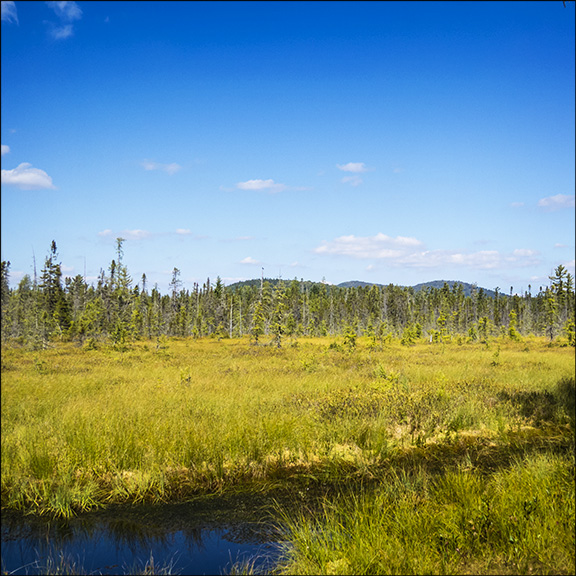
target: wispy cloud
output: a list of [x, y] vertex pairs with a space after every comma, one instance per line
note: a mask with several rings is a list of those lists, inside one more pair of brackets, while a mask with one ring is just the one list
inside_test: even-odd
[[540, 263], [539, 253], [531, 250], [519, 249], [508, 254], [504, 254], [494, 250], [489, 250], [473, 252], [461, 252], [454, 250], [433, 250], [419, 251], [406, 255], [394, 262], [388, 262], [393, 265], [420, 268], [442, 268], [446, 266], [461, 267], [482, 270], [519, 268], [535, 266]]
[[359, 173], [363, 173], [369, 170], [363, 162], [350, 162], [343, 165], [338, 164], [336, 165], [339, 170], [347, 172]]
[[143, 168], [147, 171], [158, 170], [163, 171], [171, 175], [179, 171], [182, 167], [177, 163], [163, 164], [148, 160], [144, 160], [141, 164]]
[[256, 191], [262, 191], [273, 194], [288, 190], [293, 191], [305, 191], [312, 190], [312, 188], [307, 186], [291, 186], [281, 183], [276, 182], [272, 179], [252, 179], [242, 182], [236, 183], [233, 188], [231, 188], [220, 186], [221, 190], [230, 192], [235, 190]]
[[110, 229], [106, 229], [98, 233], [98, 236], [105, 238], [122, 238], [126, 240], [141, 240], [149, 237], [152, 235], [149, 231], [138, 229], [128, 230], [124, 230], [118, 233]]
[[243, 182], [236, 183], [236, 187], [241, 190], [246, 190], [267, 191], [271, 193], [275, 193], [280, 192], [288, 188], [285, 184], [277, 183], [272, 179], [263, 180], [261, 179], [253, 179]]
[[347, 256], [355, 258], [394, 258], [399, 257], [411, 250], [423, 244], [415, 238], [399, 236], [395, 238], [379, 233], [375, 236], [361, 237], [352, 235], [339, 237], [329, 242], [325, 242], [314, 250], [320, 254], [331, 254]]
[[175, 231], [177, 235], [188, 235], [192, 234], [191, 230], [189, 229], [188, 229], [179, 228]]
[[244, 264], [253, 265], [260, 264], [260, 261], [257, 260], [249, 256], [240, 261], [240, 264]]
[[152, 234], [148, 231], [139, 229], [132, 230], [124, 230], [120, 236], [129, 240], [139, 240], [147, 238]]
[[570, 209], [575, 207], [575, 195], [570, 195], [558, 194], [556, 195], [540, 199], [538, 203], [538, 206], [543, 209], [549, 211], [554, 211], [564, 209]]
[[1, 148], [1, 155], [4, 156], [4, 155], [9, 153], [10, 151], [10, 147], [7, 145], [3, 145], [2, 143]]
[[10, 23], [14, 23], [18, 25], [18, 19], [16, 6], [14, 1], [8, 1], [2, 0], [1, 5], [1, 20]]
[[61, 20], [66, 21], [72, 21], [81, 19], [82, 15], [82, 11], [75, 1], [47, 1], [46, 3], [55, 13]]
[[329, 242], [325, 242], [314, 250], [315, 253], [342, 256], [357, 259], [367, 259], [384, 262], [387, 266], [419, 268], [439, 268], [448, 266], [461, 267], [467, 267], [475, 269], [487, 269], [534, 266], [540, 262], [540, 256], [538, 252], [528, 249], [517, 249], [508, 254], [503, 254], [497, 251], [486, 250], [474, 252], [462, 252], [455, 250], [426, 250], [422, 242], [415, 238], [402, 236], [392, 237], [380, 233], [374, 236], [360, 237], [352, 235], [339, 237]]
[[50, 34], [54, 40], [60, 40], [65, 39], [73, 35], [74, 31], [73, 22], [82, 18], [82, 11], [76, 2], [72, 1], [48, 1], [46, 3], [54, 12], [61, 22], [58, 25], [51, 22], [46, 23], [50, 26]]
[[363, 183], [363, 179], [359, 176], [357, 175], [353, 175], [355, 176], [347, 176], [342, 178], [342, 183], [347, 183], [355, 187], [360, 185]]
[[22, 163], [12, 170], [1, 170], [1, 182], [5, 185], [15, 186], [23, 190], [44, 189], [56, 189], [52, 182], [52, 178], [43, 170], [35, 168], [29, 163]]
[[341, 181], [346, 184], [356, 187], [363, 183], [363, 179], [358, 175], [369, 171], [369, 168], [362, 162], [350, 162], [342, 165], [338, 164], [335, 166], [340, 170], [346, 172], [353, 173], [353, 175], [343, 177]]
[[56, 26], [52, 26], [50, 33], [54, 40], [62, 40], [67, 38], [73, 35], [74, 30], [72, 24], [65, 24], [67, 25]]
[[244, 242], [251, 241], [257, 239], [253, 236], [235, 236], [237, 237], [224, 238], [220, 240], [221, 242], [230, 243]]

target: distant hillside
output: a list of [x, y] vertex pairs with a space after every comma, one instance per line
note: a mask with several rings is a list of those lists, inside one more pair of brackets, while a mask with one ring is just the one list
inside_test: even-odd
[[[473, 290], [480, 290], [478, 286], [464, 282], [449, 280], [450, 281], [440, 280], [416, 284], [412, 288], [417, 292], [426, 288], [430, 288], [441, 289], [445, 282], [452, 289], [455, 284], [460, 284], [462, 285], [465, 296], [470, 296]], [[309, 289], [315, 286], [335, 286], [338, 288], [351, 288], [375, 286], [383, 287], [388, 285], [361, 281], [348, 281], [335, 285], [305, 280], [296, 280], [300, 285]], [[233, 290], [237, 290], [245, 286], [254, 287], [259, 287], [262, 279], [252, 279], [231, 284], [227, 287]], [[282, 283], [287, 288], [293, 280], [273, 278], [264, 278], [264, 282], [270, 283], [268, 284], [275, 288], [278, 283]], [[496, 293], [492, 290], [482, 288], [486, 296], [493, 298]], [[506, 296], [504, 293], [500, 295]]]
[[[460, 284], [462, 285], [465, 296], [470, 296], [473, 290], [479, 291], [480, 287], [476, 285], [463, 282], [455, 281], [451, 281], [437, 280], [432, 282], [421, 283], [413, 286], [414, 290], [418, 291], [427, 287], [441, 289], [445, 282], [451, 288], [456, 284]], [[487, 288], [482, 288], [485, 294], [490, 297], [494, 297], [496, 292], [486, 289]]]
[[337, 285], [337, 287], [344, 288], [362, 287], [375, 285], [376, 286], [384, 286], [381, 284], [364, 282], [362, 281], [346, 281], [348, 282], [343, 282]]
[[[252, 287], [260, 287], [261, 279], [253, 279], [249, 280], [236, 282], [227, 286], [228, 289], [237, 290], [245, 286]], [[287, 288], [293, 281], [293, 279], [287, 280], [288, 279], [268, 278], [264, 278], [264, 282], [269, 284], [270, 286], [275, 287], [281, 282]], [[314, 282], [306, 280], [296, 280], [299, 285], [309, 288], [315, 285], [322, 286], [323, 284], [319, 282]]]
[[[463, 288], [463, 291], [466, 296], [470, 296], [474, 289], [479, 290], [480, 288], [475, 285], [458, 281], [451, 281], [437, 280], [424, 283], [420, 283], [413, 286], [415, 291], [419, 291], [426, 288], [432, 288], [441, 289], [445, 282], [451, 288], [456, 284], [461, 284]], [[339, 284], [336, 286], [343, 288], [371, 286], [373, 285], [382, 287], [384, 284], [371, 283], [360, 281], [348, 281]], [[496, 292], [483, 288], [485, 294], [490, 297], [494, 297]]]

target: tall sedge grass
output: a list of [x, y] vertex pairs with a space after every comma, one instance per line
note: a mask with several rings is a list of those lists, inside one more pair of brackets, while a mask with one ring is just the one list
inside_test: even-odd
[[474, 458], [474, 466], [498, 466], [534, 451], [565, 450], [573, 443], [574, 349], [548, 346], [545, 340], [503, 341], [489, 345], [420, 343], [410, 348], [393, 342], [379, 348], [360, 338], [354, 351], [331, 339], [304, 339], [283, 348], [250, 345], [247, 340], [170, 340], [162, 347], [136, 342], [124, 353], [110, 348], [85, 350], [66, 344], [39, 352], [10, 347], [2, 349], [2, 505], [32, 513], [64, 516], [116, 502], [157, 502], [182, 499], [196, 494], [247, 487], [258, 490], [295, 483], [377, 479], [393, 464], [411, 460], [441, 469], [446, 459], [456, 462]]
[[390, 474], [379, 486], [362, 492], [348, 491], [326, 501], [320, 514], [282, 512], [289, 538], [279, 570], [280, 574], [513, 574], [521, 573], [556, 574], [574, 574], [574, 534], [574, 456], [539, 454], [514, 462], [512, 466], [486, 476], [471, 470], [455, 469], [443, 474], [432, 474], [424, 470]]

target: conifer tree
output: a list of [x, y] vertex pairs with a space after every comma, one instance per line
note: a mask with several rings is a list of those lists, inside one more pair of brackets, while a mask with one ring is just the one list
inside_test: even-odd
[[62, 335], [62, 332], [70, 327], [70, 313], [67, 300], [62, 285], [62, 279], [61, 264], [56, 261], [58, 255], [56, 243], [53, 239], [51, 244], [50, 251], [45, 261], [45, 265], [42, 271], [40, 288], [42, 293], [42, 310], [41, 315], [43, 332], [42, 336], [45, 341], [55, 334]]
[[274, 335], [274, 341], [277, 347], [281, 348], [281, 340], [283, 335], [286, 331], [286, 319], [287, 297], [283, 285], [279, 283], [276, 288], [275, 295], [274, 293], [275, 307], [272, 322], [272, 331]]
[[263, 305], [260, 299], [256, 304], [254, 310], [252, 321], [252, 325], [251, 334], [253, 338], [256, 345], [260, 344], [259, 343], [259, 338], [264, 334], [265, 330], [265, 319], [263, 309]]
[[2, 342], [9, 334], [9, 327], [11, 323], [9, 315], [10, 302], [9, 273], [10, 261], [1, 261], [0, 291], [1, 319], [1, 334]]

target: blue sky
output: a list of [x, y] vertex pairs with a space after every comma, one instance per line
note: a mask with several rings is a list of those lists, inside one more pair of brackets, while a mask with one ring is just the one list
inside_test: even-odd
[[115, 256], [116, 237], [124, 238], [124, 259], [135, 284], [143, 275], [165, 293], [176, 266], [186, 289], [220, 276], [226, 284], [260, 275], [337, 283], [349, 280], [407, 285], [439, 279], [467, 281], [491, 289], [537, 290], [560, 263], [574, 275], [575, 105], [575, 2], [278, 2], [2, 2], [1, 47], [1, 254], [10, 264], [12, 286], [26, 274], [39, 273], [54, 239], [65, 276], [85, 275], [90, 284]]

